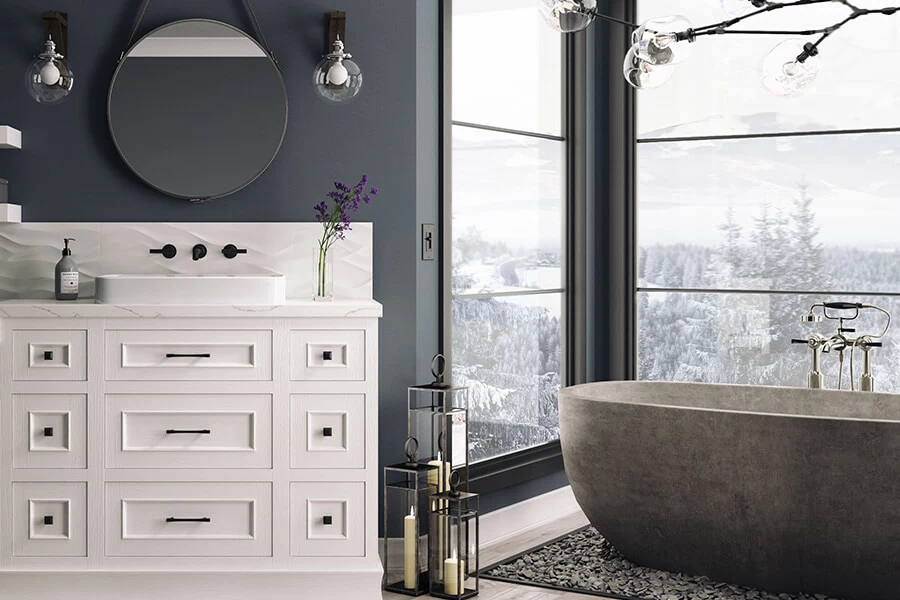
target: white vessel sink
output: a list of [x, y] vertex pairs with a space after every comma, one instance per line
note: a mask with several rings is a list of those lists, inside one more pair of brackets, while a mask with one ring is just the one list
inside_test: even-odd
[[270, 274], [246, 275], [188, 275], [182, 274], [160, 275], [139, 275], [117, 274], [104, 275], [96, 277], [96, 302], [108, 304], [138, 304], [193, 305], [198, 304], [223, 305], [278, 305], [286, 303], [286, 284], [284, 275]]

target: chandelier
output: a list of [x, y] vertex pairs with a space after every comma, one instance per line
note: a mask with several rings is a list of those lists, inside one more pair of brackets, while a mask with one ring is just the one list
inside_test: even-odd
[[[726, 10], [737, 8], [748, 12], [721, 22], [694, 28], [689, 20], [679, 15], [651, 19], [641, 24], [632, 23], [597, 12], [597, 0], [540, 0], [542, 13], [551, 26], [562, 33], [572, 33], [586, 29], [597, 18], [632, 28], [632, 44], [624, 59], [623, 74], [629, 84], [638, 89], [649, 89], [661, 86], [671, 77], [677, 64], [685, 60], [692, 50], [692, 44], [699, 38], [712, 35], [782, 35], [790, 38], [779, 43], [763, 60], [763, 84], [772, 93], [781, 97], [802, 93], [815, 79], [820, 69], [818, 58], [820, 45], [838, 30], [859, 18], [875, 15], [893, 15], [900, 10], [900, 6], [866, 9], [856, 6], [849, 0], [795, 0], [780, 2], [765, 0], [722, 0]], [[842, 4], [848, 11], [847, 17], [827, 27], [802, 30], [775, 30], [736, 28], [737, 25], [760, 15], [787, 8], [822, 4]], [[809, 36], [819, 36], [809, 42], [801, 38]]]

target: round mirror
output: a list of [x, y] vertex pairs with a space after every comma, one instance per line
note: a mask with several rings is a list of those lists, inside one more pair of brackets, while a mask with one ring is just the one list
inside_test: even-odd
[[246, 33], [229, 25], [214, 21], [193, 19], [171, 23], [152, 31], [131, 48], [120, 63], [113, 78], [108, 99], [108, 120], [114, 143], [125, 162], [145, 182], [163, 193], [179, 198], [200, 201], [223, 197], [247, 186], [263, 173], [276, 156], [286, 131], [288, 108], [287, 96], [280, 70], [260, 44]]

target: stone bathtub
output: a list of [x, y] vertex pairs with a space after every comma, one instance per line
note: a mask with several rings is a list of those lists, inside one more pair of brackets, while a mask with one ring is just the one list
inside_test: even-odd
[[642, 566], [686, 573], [775, 592], [821, 594], [853, 600], [897, 600], [900, 596], [900, 395], [770, 387], [657, 382], [613, 382], [587, 384], [564, 389], [560, 395], [561, 441], [566, 470], [578, 502], [594, 526], [627, 558]]

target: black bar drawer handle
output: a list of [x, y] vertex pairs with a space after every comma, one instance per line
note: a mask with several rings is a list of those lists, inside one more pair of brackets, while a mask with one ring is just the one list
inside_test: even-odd
[[199, 429], [187, 430], [171, 429], [167, 429], [165, 434], [203, 434], [207, 435], [211, 434], [211, 429]]
[[54, 431], [53, 427], [45, 427], [43, 431], [44, 436], [47, 437], [53, 437], [54, 435]]
[[323, 438], [324, 437], [332, 437], [333, 435], [333, 431], [332, 427], [324, 427], [322, 431]]
[[325, 361], [329, 361], [333, 360], [333, 352], [331, 351], [323, 351], [323, 360]]
[[47, 515], [43, 517], [43, 523], [45, 526], [49, 526], [53, 525], [54, 521], [54, 519], [52, 515]]
[[51, 351], [44, 351], [43, 355], [43, 359], [46, 361], [52, 361], [54, 358], [54, 353]]
[[168, 353], [164, 356], [167, 358], [211, 358], [211, 353]]
[[327, 526], [332, 525], [333, 521], [333, 519], [331, 515], [327, 515], [323, 516], [323, 525]]
[[207, 517], [187, 518], [167, 517], [166, 520], [167, 523], [189, 522], [193, 522], [210, 523], [212, 518]]

